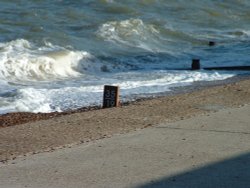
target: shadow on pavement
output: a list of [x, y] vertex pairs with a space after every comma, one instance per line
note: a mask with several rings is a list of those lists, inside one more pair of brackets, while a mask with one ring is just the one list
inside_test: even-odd
[[161, 179], [141, 185], [140, 185], [135, 188], [250, 188], [250, 152], [239, 156], [215, 163], [202, 167], [197, 169]]

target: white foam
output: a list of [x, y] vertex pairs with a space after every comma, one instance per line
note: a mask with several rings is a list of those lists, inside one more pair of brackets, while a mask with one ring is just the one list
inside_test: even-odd
[[19, 91], [19, 95], [17, 100], [13, 103], [13, 107], [14, 106], [16, 111], [22, 111], [29, 112], [29, 111], [37, 113], [38, 112], [42, 112], [61, 111], [58, 109], [51, 110], [50, 104], [53, 102], [46, 96], [46, 89], [41, 90], [30, 88], [25, 88], [27, 89], [22, 89]]
[[92, 57], [89, 53], [80, 51], [71, 51], [61, 47], [51, 45], [42, 47], [39, 48], [32, 44], [28, 41], [23, 39], [13, 41], [9, 42], [0, 44], [0, 77], [5, 80], [10, 81], [34, 81], [49, 80], [53, 80], [70, 77], [75, 77], [80, 75], [80, 71], [78, 69], [79, 64], [87, 60], [91, 59]]
[[[9, 111], [19, 111], [32, 112], [36, 113], [41, 112], [45, 113], [50, 112], [56, 111], [60, 112], [60, 111], [79, 108], [85, 106], [97, 105], [100, 104], [101, 100], [102, 93], [101, 92], [102, 86], [93, 87], [95, 86], [88, 87], [68, 87], [57, 89], [42, 89], [30, 88], [20, 89], [18, 92], [18, 96], [14, 102], [9, 107]], [[0, 112], [4, 109], [0, 108]]]
[[[223, 80], [231, 77], [235, 75], [233, 74], [220, 74], [217, 72], [206, 72], [176, 71], [156, 71], [152, 72], [148, 72], [142, 73], [140, 75], [136, 75], [135, 80], [131, 80], [120, 82], [122, 83], [116, 83], [122, 88], [126, 90], [127, 89], [132, 89], [142, 87], [146, 87], [148, 88], [144, 91], [140, 91], [143, 93], [151, 93], [164, 92], [165, 90], [160, 91], [160, 86], [161, 87], [164, 86], [168, 86], [168, 89], [169, 88], [174, 85], [176, 86], [181, 85], [184, 83], [188, 83], [190, 84], [197, 81], [204, 81]], [[151, 87], [153, 91], [149, 92], [149, 90]], [[156, 87], [159, 87], [159, 89], [156, 90]]]
[[[132, 96], [137, 95], [152, 94], [169, 91], [172, 87], [188, 85], [196, 81], [205, 81], [222, 80], [233, 76], [233, 74], [219, 74], [218, 72], [180, 71], [147, 71], [143, 72], [126, 72], [113, 74], [112, 79], [105, 77], [97, 84], [75, 87], [63, 87], [55, 89], [56, 88], [38, 89], [29, 87], [18, 90], [17, 95], [14, 101], [10, 103], [8, 107], [4, 106], [0, 107], [0, 113], [6, 111], [18, 111], [41, 112], [46, 112], [61, 111], [79, 108], [84, 106], [101, 105], [103, 92], [103, 85], [108, 84], [120, 86], [122, 100], [124, 101]], [[118, 79], [122, 77], [124, 79]]]
[[[152, 94], [171, 90], [171, 87], [190, 84], [196, 81], [204, 81], [221, 80], [233, 76], [233, 74], [229, 74], [213, 72], [195, 71], [182, 71], [154, 70], [151, 66], [156, 66], [154, 60], [150, 63], [145, 65], [141, 63], [142, 68], [136, 71], [131, 71], [129, 67], [126, 67], [126, 63], [119, 63], [116, 65], [109, 62], [102, 62], [87, 52], [67, 50], [64, 48], [49, 44], [39, 48], [25, 40], [18, 40], [0, 44], [0, 83], [2, 102], [0, 105], [0, 113], [15, 111], [44, 112], [61, 111], [78, 108], [85, 106], [101, 105], [103, 85], [108, 84], [120, 86], [122, 100], [135, 95]], [[47, 82], [52, 80], [76, 77], [85, 74], [77, 79], [70, 79], [60, 82]], [[32, 83], [27, 85], [22, 86], [23, 81], [32, 81]], [[18, 82], [18, 85], [13, 85], [7, 84], [12, 81]], [[138, 25], [143, 24], [139, 20]], [[116, 72], [115, 69], [122, 69]], [[125, 25], [130, 23], [126, 21]], [[107, 75], [105, 71], [109, 72]], [[39, 82], [45, 80], [46, 82]]]
[[154, 26], [150, 24], [146, 24], [140, 19], [127, 19], [129, 20], [117, 21], [113, 21], [102, 24], [96, 34], [105, 40], [111, 41], [120, 44], [141, 48], [150, 51], [160, 50], [160, 46], [158, 49], [156, 43], [158, 43], [159, 32]]

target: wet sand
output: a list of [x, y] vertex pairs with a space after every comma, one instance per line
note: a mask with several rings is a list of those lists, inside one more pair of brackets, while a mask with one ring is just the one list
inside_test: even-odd
[[172, 122], [177, 120], [190, 118], [190, 117], [213, 112], [232, 107], [238, 107], [246, 104], [250, 104], [250, 80], [244, 80], [238, 82], [224, 85], [206, 88], [197, 91], [152, 99], [139, 101], [125, 106], [109, 109], [84, 109], [74, 112], [43, 114], [18, 113], [14, 114], [8, 114], [0, 117], [2, 128], [0, 128], [0, 160], [3, 164], [10, 159], [14, 159], [19, 156], [28, 155], [44, 152], [50, 152], [54, 150], [97, 140], [119, 134], [135, 131], [163, 123]]

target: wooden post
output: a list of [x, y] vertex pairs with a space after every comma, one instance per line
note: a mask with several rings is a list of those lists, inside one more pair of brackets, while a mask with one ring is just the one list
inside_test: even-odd
[[213, 41], [209, 41], [209, 46], [215, 46], [217, 44]]
[[200, 60], [198, 59], [194, 59], [193, 58], [192, 63], [191, 69], [194, 70], [199, 70], [200, 68]]
[[105, 108], [118, 107], [119, 105], [119, 88], [118, 86], [114, 86], [106, 85], [104, 86], [103, 103], [103, 108]]

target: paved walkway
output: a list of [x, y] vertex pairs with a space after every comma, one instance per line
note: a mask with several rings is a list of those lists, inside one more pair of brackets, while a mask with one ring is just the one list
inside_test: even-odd
[[20, 158], [7, 164], [1, 164], [0, 169], [0, 188], [21, 188], [25, 187], [40, 188], [116, 188], [125, 187], [146, 188], [157, 187], [194, 188], [198, 187], [207, 188], [245, 188], [250, 187], [250, 105], [235, 109], [229, 109], [203, 116], [177, 122], [159, 125], [158, 126], [127, 134], [115, 136], [111, 138], [101, 140], [94, 143], [84, 144], [67, 149], [63, 149], [48, 153], [43, 153], [31, 156]]

